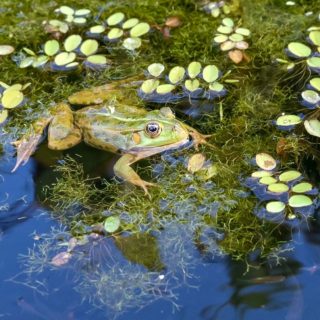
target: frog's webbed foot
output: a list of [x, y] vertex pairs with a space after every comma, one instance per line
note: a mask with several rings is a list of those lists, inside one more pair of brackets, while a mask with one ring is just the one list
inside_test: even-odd
[[150, 199], [151, 197], [147, 187], [152, 186], [156, 186], [156, 184], [142, 180], [140, 176], [129, 166], [140, 159], [139, 156], [138, 156], [131, 154], [124, 154], [116, 163], [114, 166], [114, 172], [117, 177], [121, 178], [126, 181], [140, 187], [144, 190], [145, 194], [149, 196]]
[[217, 147], [207, 142], [206, 139], [212, 136], [213, 135], [204, 135], [193, 129], [193, 130], [189, 132], [190, 136], [192, 137], [193, 143], [195, 149], [198, 150], [200, 144], [204, 144], [213, 148], [215, 148]]

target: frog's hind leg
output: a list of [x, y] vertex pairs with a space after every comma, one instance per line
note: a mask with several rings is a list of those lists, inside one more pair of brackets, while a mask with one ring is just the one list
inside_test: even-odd
[[64, 150], [72, 147], [76, 145], [81, 142], [82, 138], [80, 129], [74, 124], [74, 118], [73, 113], [68, 104], [62, 103], [57, 106], [56, 113], [51, 122], [48, 129], [48, 148], [55, 150]]

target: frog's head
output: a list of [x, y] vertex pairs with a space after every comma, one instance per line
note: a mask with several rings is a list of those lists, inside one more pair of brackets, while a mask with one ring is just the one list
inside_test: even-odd
[[205, 137], [191, 127], [176, 119], [170, 108], [164, 107], [159, 110], [155, 110], [148, 113], [144, 120], [144, 126], [143, 130], [137, 131], [132, 135], [132, 139], [135, 145], [131, 150], [134, 151], [150, 151], [158, 149], [158, 152], [160, 152], [181, 146], [186, 144], [192, 139], [195, 146], [201, 143], [205, 143]]

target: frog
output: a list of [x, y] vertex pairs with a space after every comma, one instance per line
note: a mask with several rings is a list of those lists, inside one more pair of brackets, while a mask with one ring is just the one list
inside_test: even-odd
[[[200, 144], [208, 144], [206, 139], [211, 135], [204, 135], [182, 121], [177, 119], [169, 106], [154, 110], [148, 110], [132, 103], [127, 86], [128, 82], [124, 80], [118, 80], [95, 88], [85, 89], [73, 94], [68, 98], [68, 102], [60, 102], [49, 108], [45, 115], [36, 120], [31, 126], [29, 131], [13, 144], [16, 148], [17, 156], [16, 164], [11, 172], [16, 171], [20, 165], [25, 164], [41, 142], [44, 133], [47, 128], [48, 149], [59, 150], [65, 150], [73, 147], [82, 141], [91, 147], [121, 155], [113, 167], [114, 175], [125, 181], [142, 188], [146, 195], [150, 196], [148, 188], [157, 184], [144, 181], [130, 165], [140, 160], [168, 150], [176, 149], [191, 144], [197, 149]], [[81, 106], [81, 108], [74, 111], [71, 106]]]

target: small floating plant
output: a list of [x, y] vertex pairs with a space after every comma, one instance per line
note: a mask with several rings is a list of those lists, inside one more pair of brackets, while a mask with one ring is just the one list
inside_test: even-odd
[[314, 213], [315, 207], [315, 196], [319, 193], [317, 188], [314, 188], [312, 184], [304, 179], [302, 173], [294, 169], [286, 170], [276, 170], [277, 164], [276, 160], [268, 154], [264, 153], [256, 154], [255, 163], [260, 169], [252, 173], [250, 177], [245, 180], [245, 185], [250, 188], [257, 198], [261, 201], [255, 211], [255, 214], [260, 218], [276, 222], [290, 221], [294, 224], [301, 219], [309, 216]]
[[185, 98], [198, 99], [206, 99], [210, 100], [222, 97], [226, 94], [226, 90], [221, 81], [222, 74], [216, 65], [209, 65], [202, 67], [201, 63], [197, 61], [193, 61], [185, 68], [181, 66], [176, 66], [170, 69], [167, 74], [164, 73], [165, 69], [164, 65], [160, 63], [154, 63], [148, 66], [146, 74], [148, 79], [144, 81], [138, 90], [138, 94], [143, 100], [160, 103], [166, 103], [181, 100]]
[[221, 25], [218, 27], [217, 32], [213, 40], [215, 44], [219, 45], [220, 50], [228, 52], [229, 58], [235, 63], [240, 63], [246, 57], [244, 51], [249, 48], [249, 43], [245, 39], [251, 35], [251, 31], [247, 28], [237, 27], [234, 22], [231, 18], [224, 18]]
[[231, 10], [229, 5], [224, 1], [218, 1], [214, 2], [210, 2], [206, 4], [203, 8], [204, 11], [210, 14], [215, 18], [216, 18], [222, 15], [226, 15], [230, 14]]

